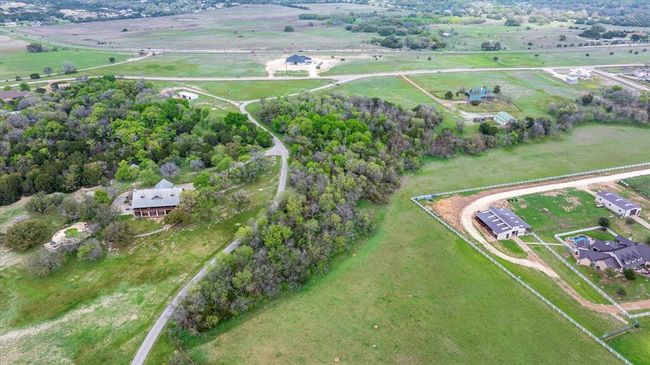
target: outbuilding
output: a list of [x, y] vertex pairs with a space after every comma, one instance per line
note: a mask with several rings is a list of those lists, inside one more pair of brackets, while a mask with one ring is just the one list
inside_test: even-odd
[[199, 98], [199, 97], [197, 94], [185, 91], [182, 91], [178, 93], [178, 97], [182, 99], [189, 100], [195, 100]]
[[494, 121], [498, 123], [499, 125], [504, 126], [508, 125], [510, 123], [516, 122], [517, 120], [515, 117], [508, 113], [504, 111], [499, 111], [494, 117]]
[[603, 191], [605, 192], [598, 192], [595, 199], [596, 203], [600, 204], [614, 212], [620, 216], [624, 217], [631, 216], [640, 215], [641, 210], [640, 206], [622, 197], [615, 193], [611, 192]]
[[515, 236], [522, 236], [531, 232], [532, 228], [524, 221], [509, 209], [491, 206], [487, 210], [475, 213], [477, 221], [493, 235], [498, 240], [508, 239]]
[[29, 93], [25, 91], [0, 91], [0, 99], [4, 102], [10, 102], [12, 101], [21, 99], [27, 96]]

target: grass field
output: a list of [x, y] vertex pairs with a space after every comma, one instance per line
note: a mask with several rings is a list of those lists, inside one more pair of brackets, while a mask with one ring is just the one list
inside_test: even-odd
[[505, 71], [503, 72], [446, 73], [412, 76], [411, 79], [430, 92], [437, 94], [443, 94], [449, 90], [454, 93], [461, 88], [468, 89], [483, 86], [493, 89], [498, 84], [501, 89], [501, 97], [504, 101], [484, 102], [476, 106], [461, 103], [458, 108], [470, 112], [491, 112], [506, 111], [518, 118], [522, 118], [526, 116], [548, 116], [548, 107], [550, 103], [566, 100], [573, 100], [587, 91], [579, 85], [570, 85], [542, 71]]
[[633, 189], [648, 198], [650, 198], [650, 176], [641, 176], [633, 178], [627, 179], [624, 181]]
[[[403, 187], [380, 212], [381, 217], [377, 233], [355, 250], [353, 255], [340, 259], [326, 276], [313, 280], [305, 288], [273, 301], [259, 309], [232, 321], [199, 339], [186, 343], [188, 353], [199, 364], [273, 363], [327, 363], [339, 356], [342, 362], [393, 363], [521, 363], [614, 362], [607, 353], [497, 270], [486, 261], [409, 202], [408, 197], [418, 194], [546, 176], [643, 161], [648, 157], [645, 152], [635, 148], [622, 151], [616, 141], [623, 139], [631, 146], [643, 146], [650, 137], [650, 130], [616, 126], [589, 126], [579, 128], [560, 140], [491, 152], [478, 157], [461, 157], [449, 160], [433, 160], [416, 174], [405, 179]], [[553, 283], [541, 274], [520, 268], [513, 269], [569, 313], [594, 331], [605, 331], [619, 324], [609, 319], [582, 309]], [[647, 329], [641, 329], [637, 334], [619, 336], [612, 344], [626, 355], [642, 358], [629, 352], [647, 347]], [[151, 363], [157, 363], [171, 347], [168, 339], [163, 339]], [[492, 169], [496, 164], [504, 169]], [[525, 163], [526, 169], [517, 168]]]
[[116, 75], [135, 76], [157, 76], [180, 77], [227, 77], [266, 76], [264, 65], [270, 57], [253, 54], [199, 54], [193, 55], [167, 54], [163, 53], [139, 62], [118, 65], [107, 70], [96, 70], [88, 72], [88, 74], [103, 74], [110, 72]]
[[[308, 11], [300, 9], [276, 5], [244, 5], [233, 7], [172, 16], [105, 21], [100, 28], [94, 23], [68, 24], [27, 28], [24, 32], [32, 36], [42, 37], [48, 40], [88, 46], [97, 46], [98, 42], [105, 42], [102, 47], [170, 49], [238, 49], [278, 50], [307, 48], [311, 49], [320, 48], [324, 49], [369, 48], [368, 44], [363, 43], [371, 38], [373, 34], [363, 33], [352, 33], [344, 30], [342, 26], [329, 26], [323, 22], [312, 22], [315, 26], [310, 26], [308, 20], [299, 20], [299, 15]], [[353, 11], [358, 12], [385, 12], [385, 8], [344, 3], [340, 4], [309, 4], [310, 13], [328, 14]], [[285, 25], [291, 25], [295, 32], [284, 32]]]
[[10, 52], [0, 52], [0, 81], [6, 80], [15, 81], [15, 76], [27, 77], [32, 73], [40, 73], [42, 77], [44, 67], [51, 67], [54, 73], [58, 73], [62, 72], [63, 63], [67, 61], [72, 62], [79, 69], [106, 65], [110, 65], [109, 61], [109, 57], [115, 57], [116, 62], [124, 61], [132, 56], [130, 54], [107, 51], [99, 51], [79, 49], [63, 49], [55, 51], [40, 53], [29, 53], [23, 49]]
[[[211, 94], [233, 100], [240, 100], [240, 101], [264, 98], [286, 96], [292, 94], [304, 92], [329, 83], [325, 80], [280, 80], [276, 81], [270, 80], [268, 81], [248, 81], [226, 82], [184, 82], [180, 83], [168, 82], [154, 82], [154, 84], [161, 88], [168, 87], [177, 87], [186, 86], [200, 89]], [[199, 100], [206, 97], [200, 96]]]
[[[229, 242], [238, 228], [248, 222], [275, 194], [279, 164], [278, 162], [264, 174], [259, 182], [241, 187], [252, 198], [250, 209], [240, 214], [233, 214], [234, 208], [226, 195], [224, 203], [214, 208], [219, 210], [221, 220], [174, 229], [166, 233], [140, 239], [117, 251], [109, 253], [97, 263], [85, 263], [72, 258], [62, 267], [47, 277], [39, 278], [28, 272], [23, 263], [4, 264], [0, 269], [0, 336], [3, 344], [3, 363], [35, 363], [124, 364], [129, 362], [153, 321], [181, 284], [195, 273], [202, 264]], [[133, 223], [141, 230], [152, 229], [154, 225]]]
[[[360, 73], [398, 71], [437, 68], [449, 68], [466, 67], [470, 68], [499, 67], [539, 67], [631, 63], [647, 63], [650, 59], [650, 53], [642, 52], [637, 55], [632, 54], [620, 49], [593, 49], [585, 51], [576, 51], [556, 52], [552, 51], [528, 52], [494, 52], [459, 54], [447, 54], [439, 52], [432, 52], [385, 54], [376, 60], [370, 59], [351, 59], [341, 63], [323, 74], [328, 75], [355, 74]], [[494, 57], [499, 57], [495, 62]], [[613, 56], [608, 54], [614, 52]]]

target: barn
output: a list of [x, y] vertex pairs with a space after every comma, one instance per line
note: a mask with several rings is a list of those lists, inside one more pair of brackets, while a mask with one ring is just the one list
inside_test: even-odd
[[522, 236], [531, 232], [531, 226], [524, 221], [510, 210], [506, 208], [500, 208], [492, 206], [487, 209], [488, 210], [477, 212], [475, 216], [478, 222], [486, 229], [498, 240], [508, 239], [515, 236]]
[[603, 191], [604, 192], [598, 192], [595, 199], [596, 203], [601, 204], [605, 207], [614, 212], [620, 216], [625, 217], [629, 216], [640, 215], [641, 207], [638, 205], [622, 197], [615, 193]]

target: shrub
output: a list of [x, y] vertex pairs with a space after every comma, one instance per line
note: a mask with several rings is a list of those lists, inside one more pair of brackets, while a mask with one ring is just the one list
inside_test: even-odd
[[599, 217], [597, 221], [598, 225], [602, 227], [609, 228], [611, 224], [609, 218], [605, 217]]
[[65, 254], [60, 253], [52, 252], [42, 249], [40, 253], [30, 260], [29, 264], [29, 268], [32, 273], [38, 276], [42, 277], [47, 275], [61, 266], [65, 263], [66, 259]]
[[616, 289], [616, 293], [621, 297], [625, 297], [627, 294], [624, 288], [623, 287], [619, 287]]
[[50, 197], [43, 192], [38, 192], [31, 197], [25, 206], [28, 211], [42, 214], [52, 205], [53, 201]]
[[631, 280], [635, 280], [636, 278], [636, 273], [634, 270], [630, 269], [626, 269], [622, 271], [626, 279]]
[[77, 256], [78, 260], [83, 261], [93, 262], [98, 260], [102, 256], [103, 252], [102, 248], [99, 242], [94, 239], [90, 239], [83, 243], [79, 248], [77, 252]]
[[108, 59], [110, 63], [114, 63], [116, 61], [115, 57], [112, 56], [108, 58]]
[[635, 222], [635, 220], [631, 217], [627, 217], [625, 220], [626, 225], [630, 226], [634, 224]]
[[94, 192], [94, 201], [99, 204], [106, 204], [110, 203], [110, 197], [108, 193], [104, 190], [103, 189], [99, 189]]
[[285, 32], [294, 32], [294, 28], [290, 25], [286, 25], [288, 26], [285, 26], [284, 31]]
[[191, 214], [185, 210], [179, 209], [174, 209], [164, 217], [164, 223], [169, 224], [177, 224], [184, 225], [190, 223], [191, 219]]
[[77, 72], [76, 66], [70, 62], [69, 61], [65, 61], [63, 64], [63, 71], [65, 74], [69, 74]]
[[453, 99], [453, 92], [451, 91], [447, 91], [445, 94], [445, 99], [448, 99], [449, 100]]
[[130, 225], [123, 221], [116, 221], [109, 224], [104, 230], [103, 234], [104, 240], [110, 243], [115, 243], [119, 244], [124, 243], [130, 239], [133, 235], [133, 231]]
[[27, 220], [16, 223], [10, 227], [7, 231], [5, 239], [5, 244], [9, 247], [16, 250], [24, 251], [39, 244], [44, 244], [47, 240], [47, 228], [44, 223], [33, 219], [31, 220]]

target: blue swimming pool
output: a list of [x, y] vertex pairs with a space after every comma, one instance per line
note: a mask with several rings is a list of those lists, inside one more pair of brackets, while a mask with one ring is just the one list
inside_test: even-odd
[[585, 236], [577, 236], [573, 238], [572, 237], [572, 241], [576, 244], [581, 244], [581, 243], [585, 244], [589, 243], [589, 238]]

